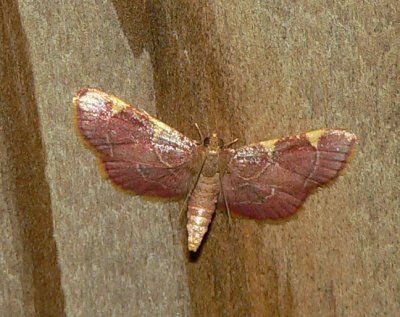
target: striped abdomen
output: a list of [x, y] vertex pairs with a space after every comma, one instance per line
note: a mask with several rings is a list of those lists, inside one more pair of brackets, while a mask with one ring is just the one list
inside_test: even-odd
[[213, 214], [215, 211], [218, 196], [220, 189], [218, 172], [214, 176], [208, 177], [200, 175], [197, 185], [191, 195], [188, 205], [188, 211], [187, 215], [188, 219], [187, 227], [188, 235], [188, 247], [189, 251], [197, 251], [212, 219]]

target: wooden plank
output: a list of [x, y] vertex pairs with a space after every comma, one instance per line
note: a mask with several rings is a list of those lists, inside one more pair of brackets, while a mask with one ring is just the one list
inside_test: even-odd
[[399, 309], [399, 277], [395, 269], [399, 264], [399, 237], [395, 229], [399, 224], [398, 172], [399, 122], [397, 88], [399, 40], [394, 26], [397, 1], [385, 1], [386, 5], [365, 4], [361, 6], [355, 1], [347, 4], [312, 1], [257, 2], [223, 1], [204, 3], [164, 1], [153, 6], [154, 53], [157, 102], [159, 111], [166, 122], [196, 138], [195, 121], [207, 132], [216, 131], [227, 140], [240, 138], [238, 145], [294, 134], [324, 127], [350, 129], [360, 138], [358, 152], [342, 178], [310, 197], [299, 216], [282, 224], [274, 225], [236, 218], [230, 227], [225, 215], [217, 214], [199, 258], [187, 264], [194, 316], [394, 316]]
[[53, 221], [50, 198], [49, 188], [45, 175], [46, 156], [41, 139], [39, 117], [34, 90], [34, 77], [29, 56], [29, 43], [25, 35], [18, 6], [15, 1], [2, 1], [1, 10], [2, 25], [0, 59], [0, 93], [0, 109], [1, 168], [0, 172], [1, 178], [0, 194], [1, 206], [1, 225], [2, 239], [0, 244], [2, 269], [0, 314], [6, 316], [63, 316], [64, 299], [61, 287], [60, 270], [57, 264], [57, 254], [56, 245], [53, 235]]
[[[398, 44], [395, 23], [397, 1], [387, 0], [385, 4], [329, 3], [310, 1], [270, 3], [165, 1], [147, 3], [123, 0], [97, 2], [86, 1], [78, 7], [73, 1], [36, 3], [20, 0], [19, 4], [32, 71], [31, 93], [41, 130], [37, 135], [45, 147], [35, 146], [42, 172], [40, 182], [31, 182], [36, 190], [44, 186], [49, 198], [46, 202], [44, 215], [53, 222], [58, 264], [52, 266], [54, 277], [61, 271], [62, 292], [53, 298], [54, 307], [62, 307], [71, 316], [109, 315], [276, 316], [391, 316], [400, 310], [399, 279], [396, 269], [400, 265], [399, 236], [396, 230], [399, 226], [398, 95]], [[283, 223], [273, 224], [237, 218], [230, 227], [225, 213], [218, 213], [199, 256], [189, 258], [176, 221], [178, 205], [149, 202], [120, 193], [100, 177], [92, 154], [81, 146], [72, 124], [71, 97], [80, 86], [100, 87], [140, 106], [191, 137], [198, 138], [194, 122], [207, 134], [216, 131], [227, 141], [239, 137], [239, 145], [325, 127], [349, 129], [359, 136], [359, 148], [345, 175], [333, 184], [310, 197], [299, 216]], [[35, 275], [28, 272], [22, 283], [11, 289], [21, 300], [15, 307], [16, 315], [43, 307], [28, 291], [25, 300], [20, 289], [36, 290]], [[24, 255], [10, 240], [26, 246], [26, 239], [7, 233], [6, 249], [20, 257]], [[6, 218], [1, 228], [11, 232]], [[11, 216], [19, 210], [10, 205]], [[7, 77], [7, 88], [14, 82]], [[47, 247], [55, 241], [48, 237]], [[10, 110], [3, 118], [13, 116]], [[12, 257], [6, 267], [14, 263]]]
[[[186, 275], [181, 244], [174, 240], [174, 227], [177, 221], [169, 212], [178, 208], [176, 203], [149, 202], [118, 191], [107, 181], [102, 178], [93, 155], [81, 143], [74, 126], [72, 103], [72, 97], [80, 87], [91, 86], [100, 87], [129, 101], [134, 101], [149, 112], [155, 112], [150, 54], [143, 50], [136, 55], [132, 54], [121, 30], [111, 1], [85, 1], [78, 5], [76, 1], [64, 1], [58, 4], [51, 1], [18, 1], [23, 32], [25, 32], [32, 72], [33, 105], [40, 124], [33, 132], [17, 123], [16, 129], [25, 128], [25, 134], [36, 133], [43, 143], [45, 155], [43, 170], [48, 187], [43, 189], [49, 197], [48, 218], [54, 226], [54, 236], [58, 252], [51, 255], [61, 273], [62, 294], [60, 299], [65, 300], [64, 311], [67, 316], [97, 316], [102, 315], [125, 316], [156, 316], [162, 314], [173, 316], [186, 315], [190, 305]], [[34, 302], [36, 313], [41, 316], [56, 316], [60, 314], [40, 309]], [[32, 168], [40, 164], [32, 158]], [[44, 292], [33, 284], [34, 292]]]

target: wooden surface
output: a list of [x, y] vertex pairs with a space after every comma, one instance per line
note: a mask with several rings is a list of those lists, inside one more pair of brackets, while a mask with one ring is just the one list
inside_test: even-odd
[[[1, 167], [0, 207], [0, 315], [31, 316], [393, 316], [400, 310], [399, 201], [399, 48], [399, 6], [396, 0], [382, 1], [378, 3], [301, 1], [234, 1], [216, 2], [166, 1], [149, 3], [141, 1], [84, 1], [78, 6], [75, 1], [2, 1], [1, 5], [0, 138]], [[145, 200], [119, 192], [99, 174], [94, 157], [80, 142], [74, 127], [71, 99], [78, 88], [86, 86], [99, 87], [141, 107], [191, 137], [197, 138], [195, 121], [206, 134], [216, 130], [226, 141], [239, 137], [239, 145], [298, 133], [324, 127], [349, 129], [359, 136], [358, 151], [342, 178], [310, 197], [297, 217], [278, 224], [235, 218], [230, 226], [224, 213], [217, 213], [206, 242], [196, 257], [188, 257], [183, 224], [177, 220], [179, 204]]]

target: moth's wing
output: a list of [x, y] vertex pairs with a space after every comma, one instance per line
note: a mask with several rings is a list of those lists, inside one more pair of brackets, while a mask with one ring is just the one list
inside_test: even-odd
[[[299, 135], [276, 140], [272, 140], [243, 147], [236, 150], [225, 150], [221, 154], [221, 160], [220, 164], [223, 168], [222, 184], [228, 205], [230, 210], [245, 216], [258, 219], [275, 219], [288, 217], [297, 211], [311, 191], [337, 177], [348, 161], [356, 140], [355, 135], [347, 131], [323, 129]], [[219, 200], [219, 208], [225, 209], [224, 201], [221, 196]]]
[[77, 125], [82, 136], [95, 151], [100, 159], [109, 178], [117, 185], [124, 189], [129, 190], [137, 194], [164, 197], [181, 197], [186, 194], [192, 174], [190, 169], [196, 169], [196, 165], [202, 153], [203, 148], [187, 137], [146, 113], [127, 104], [115, 97], [95, 89], [81, 89], [73, 100], [76, 109]]

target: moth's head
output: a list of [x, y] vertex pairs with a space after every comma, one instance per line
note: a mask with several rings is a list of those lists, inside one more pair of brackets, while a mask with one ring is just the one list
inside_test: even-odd
[[210, 137], [206, 137], [203, 142], [203, 145], [206, 147], [210, 148], [210, 150], [217, 150], [224, 147], [224, 142], [221, 138], [220, 139], [216, 133], [213, 133]]

